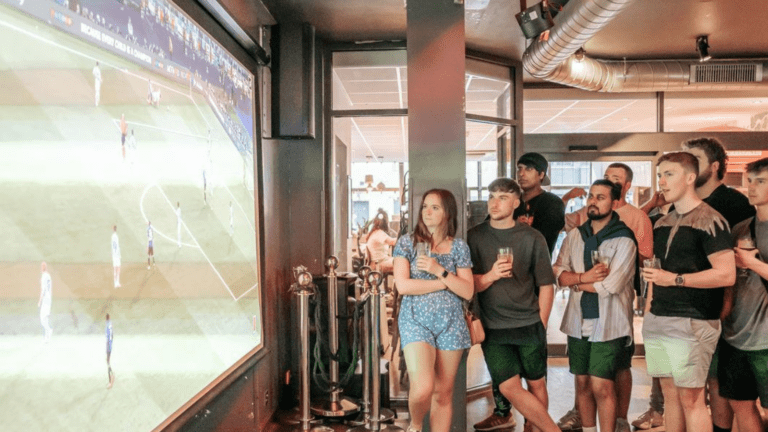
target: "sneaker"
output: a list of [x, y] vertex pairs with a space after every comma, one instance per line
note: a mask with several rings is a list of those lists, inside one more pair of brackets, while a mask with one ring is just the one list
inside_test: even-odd
[[617, 418], [615, 432], [631, 432], [631, 429], [627, 419], [619, 418]]
[[501, 416], [493, 413], [488, 417], [482, 421], [475, 424], [474, 429], [478, 431], [489, 431], [506, 428], [512, 428], [516, 426], [516, 422], [513, 415], [511, 411], [505, 416]]
[[566, 413], [565, 415], [558, 420], [557, 425], [562, 431], [578, 431], [582, 429], [582, 423], [579, 411], [574, 408]]
[[651, 408], [636, 419], [632, 422], [632, 426], [638, 429], [643, 430], [647, 430], [653, 428], [659, 427], [664, 425], [664, 418], [662, 414], [656, 411], [652, 408]]

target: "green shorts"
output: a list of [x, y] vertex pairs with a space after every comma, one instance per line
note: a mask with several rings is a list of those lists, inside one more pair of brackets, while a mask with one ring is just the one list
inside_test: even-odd
[[590, 342], [588, 336], [580, 339], [569, 336], [567, 345], [570, 368], [570, 372], [576, 375], [588, 375], [611, 380], [615, 379], [616, 374], [619, 370], [627, 368], [627, 363], [631, 364], [631, 355], [628, 355], [629, 349], [632, 345], [628, 336], [604, 342]]
[[494, 338], [487, 339], [482, 345], [483, 352], [487, 366], [491, 376], [493, 385], [497, 386], [518, 375], [527, 380], [538, 380], [546, 377], [547, 367], [547, 350], [546, 331], [540, 322], [530, 327], [532, 331], [528, 340], [523, 343], [504, 342]]
[[743, 401], [755, 400], [759, 397], [763, 407], [768, 408], [768, 350], [747, 351], [738, 349], [724, 341], [719, 347], [719, 355], [718, 378], [720, 395], [729, 399]]

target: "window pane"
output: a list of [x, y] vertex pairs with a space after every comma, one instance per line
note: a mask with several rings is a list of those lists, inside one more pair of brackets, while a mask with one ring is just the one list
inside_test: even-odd
[[333, 110], [342, 110], [400, 109], [407, 108], [407, 85], [406, 50], [391, 50], [389, 51], [372, 51], [334, 52], [332, 59], [333, 63], [332, 76]]
[[749, 93], [717, 93], [709, 92], [698, 95], [668, 93], [665, 97], [665, 132], [716, 131], [763, 131], [768, 130], [768, 92], [762, 91], [753, 91]]
[[510, 106], [511, 88], [510, 71], [508, 67], [488, 63], [472, 59], [466, 59], [466, 78], [465, 82], [466, 102], [466, 113], [506, 119], [511, 119]]
[[656, 101], [655, 94], [611, 94], [595, 93], [573, 89], [533, 89], [524, 91], [524, 133], [598, 133], [621, 132], [656, 132]]

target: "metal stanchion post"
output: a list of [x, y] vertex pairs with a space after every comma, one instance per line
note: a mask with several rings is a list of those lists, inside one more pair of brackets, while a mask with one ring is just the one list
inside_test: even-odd
[[299, 425], [292, 429], [298, 431], [323, 430], [318, 428], [312, 428], [312, 424], [317, 422], [310, 412], [310, 378], [309, 355], [310, 351], [309, 346], [309, 297], [316, 293], [316, 287], [312, 282], [312, 275], [303, 267], [299, 267], [295, 269], [297, 282], [292, 285], [290, 290], [292, 294], [296, 295], [299, 300], [299, 306], [300, 358], [299, 370], [300, 374], [300, 404], [298, 414], [286, 419], [290, 423], [296, 423]]
[[366, 279], [371, 286], [371, 294], [369, 300], [371, 306], [370, 323], [370, 330], [369, 358], [373, 359], [371, 363], [370, 406], [370, 415], [366, 420], [366, 424], [349, 429], [348, 432], [365, 432], [369, 431], [402, 432], [403, 429], [392, 424], [382, 423], [381, 416], [381, 409], [380, 390], [381, 384], [380, 373], [381, 375], [379, 350], [380, 344], [380, 328], [379, 324], [381, 297], [383, 291], [379, 290], [379, 286], [384, 278], [380, 272], [371, 272]]
[[342, 390], [339, 386], [339, 363], [337, 358], [339, 349], [338, 314], [338, 290], [336, 269], [338, 266], [338, 259], [334, 256], [330, 256], [326, 262], [329, 269], [328, 278], [328, 308], [329, 314], [328, 321], [329, 325], [328, 330], [329, 345], [331, 354], [330, 364], [330, 383], [331, 389], [329, 397], [312, 406], [311, 409], [312, 413], [325, 417], [344, 417], [355, 413], [360, 410], [360, 406], [351, 399], [347, 397], [342, 396]]

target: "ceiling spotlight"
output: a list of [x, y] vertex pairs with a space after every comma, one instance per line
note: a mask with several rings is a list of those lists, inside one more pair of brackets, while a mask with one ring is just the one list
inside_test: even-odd
[[696, 43], [696, 50], [698, 51], [700, 58], [700, 62], [704, 62], [710, 60], [711, 56], [708, 51], [709, 46], [708, 43], [708, 35], [697, 36]]

